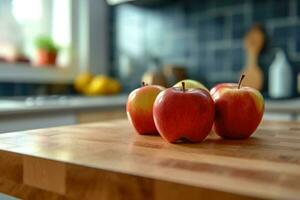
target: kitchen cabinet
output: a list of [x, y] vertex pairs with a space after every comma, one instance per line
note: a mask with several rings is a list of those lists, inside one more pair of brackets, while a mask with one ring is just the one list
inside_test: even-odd
[[109, 110], [83, 111], [72, 111], [64, 112], [34, 113], [17, 115], [7, 116], [0, 116], [0, 133], [26, 130], [43, 128], [50, 127], [54, 127], [68, 125], [73, 125], [81, 123], [88, 123], [106, 121], [118, 119], [126, 118], [126, 114], [124, 110], [120, 108]]
[[276, 122], [264, 121], [253, 136], [247, 140], [223, 140], [214, 134], [210, 134], [204, 142], [196, 144], [187, 143], [181, 144], [168, 144], [158, 136], [138, 136], [127, 120], [114, 120], [105, 122], [43, 129], [4, 134], [0, 135], [0, 192], [24, 199], [130, 199], [158, 200], [163, 199], [184, 200], [213, 199], [298, 199], [300, 195], [300, 156], [299, 152], [300, 138], [300, 122]]
[[114, 109], [106, 111], [81, 111], [76, 114], [77, 118], [77, 123], [87, 123], [105, 121], [114, 120], [119, 119], [126, 118], [126, 115], [125, 108], [123, 109]]
[[300, 120], [300, 99], [298, 98], [294, 98], [296, 99], [292, 99], [272, 100], [266, 100], [265, 103], [265, 110], [264, 119], [271, 120], [289, 121], [292, 120], [296, 121]]
[[125, 106], [127, 98], [126, 94], [122, 95], [102, 97], [69, 97], [65, 96], [45, 97], [27, 97], [26, 99], [22, 99], [0, 100], [0, 133], [6, 132], [19, 131], [31, 129], [35, 129], [48, 127], [68, 125], [72, 125], [80, 123], [86, 123], [100, 121], [105, 121], [114, 119], [118, 119], [126, 117]]
[[0, 115], [0, 133], [16, 131], [21, 131], [26, 130], [43, 128], [48, 127], [59, 126], [68, 125], [72, 125], [77, 123], [74, 113], [70, 112], [64, 113], [60, 112], [56, 113], [50, 112], [48, 113], [32, 113], [13, 115]]

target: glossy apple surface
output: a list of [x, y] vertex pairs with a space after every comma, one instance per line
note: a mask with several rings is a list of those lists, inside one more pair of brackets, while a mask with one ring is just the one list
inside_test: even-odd
[[183, 89], [178, 87], [174, 87], [165, 90], [158, 95], [154, 103], [153, 112], [155, 124], [162, 138], [171, 143], [174, 143], [182, 139], [187, 140], [191, 142], [200, 142], [205, 139], [211, 130], [213, 124], [214, 118], [214, 104], [213, 100], [210, 95], [206, 90], [202, 89]]
[[215, 102], [215, 116], [214, 129], [217, 134], [223, 138], [230, 139], [245, 139], [251, 136], [255, 131], [261, 122], [264, 111], [264, 99], [260, 92], [253, 88], [249, 87], [240, 87], [239, 89], [239, 84], [229, 83], [225, 83], [223, 84], [219, 84], [212, 88], [210, 92]]
[[127, 114], [129, 120], [138, 133], [142, 135], [149, 135], [158, 134], [158, 132], [155, 126], [153, 118], [153, 105], [156, 98], [159, 93], [165, 89], [166, 88], [156, 85], [150, 85], [148, 86], [144, 86], [135, 90], [131, 92], [128, 98], [126, 106]]
[[182, 82], [186, 83], [185, 84], [185, 88], [187, 89], [200, 88], [207, 90], [205, 91], [209, 91], [203, 84], [198, 81], [190, 79], [186, 79], [181, 81], [180, 81], [176, 83], [173, 87], [182, 87]]

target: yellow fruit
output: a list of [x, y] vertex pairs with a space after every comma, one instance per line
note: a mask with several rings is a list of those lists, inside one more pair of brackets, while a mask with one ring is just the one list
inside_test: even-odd
[[109, 94], [109, 87], [110, 79], [106, 76], [102, 75], [98, 75], [97, 77], [96, 75], [85, 90], [85, 94], [90, 95], [98, 95]]
[[93, 75], [87, 72], [83, 73], [82, 73], [77, 76], [74, 82], [74, 86], [77, 91], [80, 92], [84, 92], [85, 89], [89, 84], [93, 78]]
[[109, 94], [116, 94], [120, 92], [121, 90], [121, 85], [118, 81], [114, 79], [110, 79], [109, 88]]
[[182, 87], [182, 82], [186, 83], [185, 84], [185, 88], [188, 89], [196, 88], [200, 88], [204, 89], [209, 92], [209, 90], [201, 83], [197, 81], [189, 79], [185, 79], [185, 80], [180, 81], [173, 86], [174, 87]]

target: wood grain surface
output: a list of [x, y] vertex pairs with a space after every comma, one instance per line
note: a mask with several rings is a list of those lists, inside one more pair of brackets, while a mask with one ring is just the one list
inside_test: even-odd
[[140, 136], [135, 133], [126, 119], [106, 122], [9, 133], [0, 135], [0, 192], [15, 196], [24, 199], [107, 199], [111, 200], [126, 199], [132, 200], [139, 199], [153, 199], [157, 200], [168, 199], [192, 199], [296, 199], [300, 199], [300, 123], [292, 122], [263, 122], [253, 137], [247, 140], [222, 140], [213, 133], [202, 143], [196, 144], [183, 143], [179, 144], [170, 144], [165, 142], [158, 136]]

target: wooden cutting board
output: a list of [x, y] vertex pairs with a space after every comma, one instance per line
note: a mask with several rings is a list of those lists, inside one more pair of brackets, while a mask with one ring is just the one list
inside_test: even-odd
[[127, 120], [115, 121], [64, 127], [0, 134], [0, 192], [16, 196], [23, 199], [128, 199], [132, 200], [195, 199], [264, 199], [268, 198], [277, 199], [299, 199], [300, 195], [300, 124], [295, 122], [263, 122], [252, 138], [243, 141], [233, 140], [223, 140], [212, 133], [203, 143], [195, 144], [169, 144], [165, 142], [158, 136], [137, 136]]

